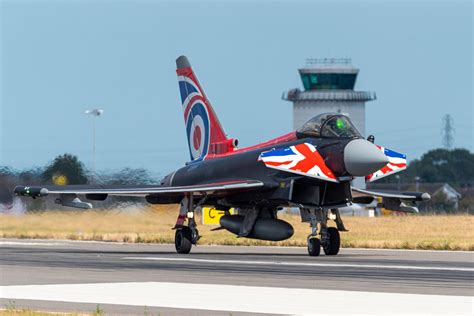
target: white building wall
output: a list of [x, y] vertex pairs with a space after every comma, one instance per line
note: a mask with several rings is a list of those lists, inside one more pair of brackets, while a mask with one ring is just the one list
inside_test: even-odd
[[322, 113], [333, 112], [337, 112], [347, 114], [360, 132], [365, 137], [365, 101], [342, 101], [320, 100], [315, 101], [295, 101], [293, 109], [293, 128], [296, 130], [300, 128], [306, 121], [315, 116]]

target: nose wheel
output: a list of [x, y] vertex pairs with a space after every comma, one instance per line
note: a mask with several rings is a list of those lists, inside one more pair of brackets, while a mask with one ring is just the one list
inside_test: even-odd
[[320, 240], [317, 238], [310, 235], [307, 241], [307, 248], [309, 256], [318, 256], [320, 255], [321, 245]]
[[327, 233], [326, 239], [324, 244], [323, 242], [323, 249], [325, 254], [328, 255], [337, 255], [339, 251], [340, 247], [340, 235], [338, 229], [334, 227], [328, 227], [327, 230], [326, 235]]

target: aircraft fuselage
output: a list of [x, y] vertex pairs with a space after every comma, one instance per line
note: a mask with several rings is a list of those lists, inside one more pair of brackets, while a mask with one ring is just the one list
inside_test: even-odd
[[[305, 137], [288, 142], [252, 149], [231, 154], [215, 159], [206, 160], [196, 163], [192, 162], [165, 177], [161, 183], [166, 186], [183, 186], [225, 181], [236, 178], [258, 180], [266, 184], [260, 190], [226, 193], [219, 197], [215, 197], [211, 200], [207, 200], [205, 204], [212, 204], [216, 206], [239, 207], [245, 208], [258, 206], [275, 208], [279, 206], [298, 205], [306, 205], [314, 207], [329, 207], [333, 205], [344, 205], [351, 200], [350, 180], [353, 178], [345, 172], [343, 157], [344, 148], [351, 139], [329, 139]], [[280, 147], [288, 147], [303, 143], [309, 143], [315, 146], [324, 158], [326, 163], [335, 173], [341, 181], [334, 183], [269, 168], [259, 160], [260, 153]], [[175, 199], [169, 203], [179, 202], [180, 196]]]

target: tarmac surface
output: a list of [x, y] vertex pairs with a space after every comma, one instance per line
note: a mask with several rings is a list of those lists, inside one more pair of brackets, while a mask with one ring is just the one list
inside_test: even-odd
[[336, 256], [309, 257], [304, 247], [260, 247], [194, 246], [190, 255], [176, 255], [173, 245], [127, 244], [115, 243], [0, 239], [0, 295], [2, 307], [12, 306], [37, 310], [64, 311], [94, 311], [98, 306], [108, 314], [134, 314], [159, 313], [163, 315], [187, 313], [207, 315], [212, 314], [272, 313], [279, 314], [336, 313], [359, 312], [376, 314], [382, 311], [400, 313], [456, 313], [472, 315], [474, 290], [474, 252], [344, 249]]

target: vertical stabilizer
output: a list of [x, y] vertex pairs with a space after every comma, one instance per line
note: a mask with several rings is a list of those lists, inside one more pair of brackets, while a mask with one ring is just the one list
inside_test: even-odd
[[233, 141], [227, 138], [225, 133], [211, 105], [199, 83], [186, 56], [179, 56], [176, 61], [180, 92], [183, 109], [190, 156], [192, 161], [199, 161], [213, 157], [216, 154], [221, 154], [233, 149]]

